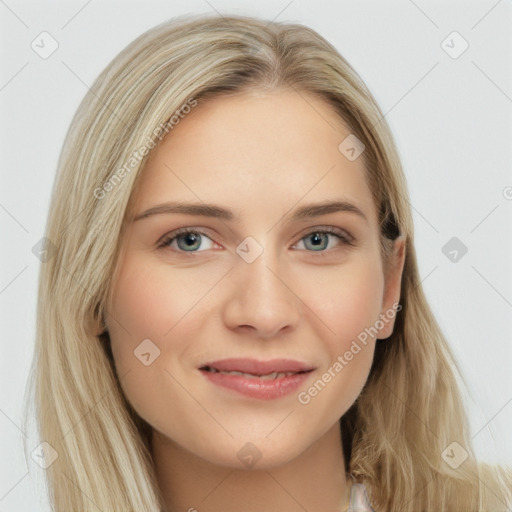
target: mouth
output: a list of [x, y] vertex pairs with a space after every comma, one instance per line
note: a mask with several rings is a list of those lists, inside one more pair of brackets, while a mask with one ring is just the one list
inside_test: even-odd
[[252, 398], [263, 399], [267, 400], [284, 396], [290, 393], [303, 383], [316, 368], [298, 361], [282, 359], [277, 359], [269, 361], [261, 361], [249, 359], [226, 359], [205, 364], [198, 368], [202, 374], [212, 383]]
[[227, 375], [237, 375], [242, 376], [248, 378], [258, 378], [262, 380], [273, 380], [277, 378], [289, 377], [290, 376], [302, 373], [306, 373], [306, 371], [294, 372], [280, 372], [274, 371], [270, 373], [266, 374], [255, 374], [243, 372], [235, 370], [228, 370], [230, 371], [223, 370], [219, 370], [212, 367], [206, 366], [199, 369], [202, 370], [213, 373], [221, 373]]

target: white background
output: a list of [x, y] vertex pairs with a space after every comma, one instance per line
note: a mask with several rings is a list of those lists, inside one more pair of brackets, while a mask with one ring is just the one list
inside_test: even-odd
[[[414, 215], [416, 244], [423, 286], [440, 324], [455, 353], [473, 395], [468, 404], [476, 454], [486, 461], [512, 464], [512, 183], [512, 4], [509, 0], [453, 1], [332, 1], [278, 0], [260, 2], [207, 0], [165, 2], [139, 1], [24, 2], [0, 0], [1, 50], [0, 91], [1, 161], [0, 218], [1, 247], [0, 284], [1, 331], [0, 444], [0, 511], [49, 510], [42, 485], [43, 471], [23, 456], [22, 439], [24, 435], [33, 449], [39, 444], [33, 432], [22, 432], [20, 418], [34, 340], [36, 286], [40, 262], [31, 251], [42, 236], [58, 157], [70, 120], [88, 87], [113, 57], [138, 35], [166, 19], [185, 13], [235, 13], [306, 24], [331, 41], [359, 73], [377, 99], [393, 131], [406, 172]], [[58, 41], [58, 50], [45, 60], [31, 49], [31, 42], [44, 30]], [[455, 30], [470, 44], [468, 50], [454, 60], [444, 51], [440, 43]], [[443, 255], [442, 247], [455, 235], [469, 250], [456, 264]]]

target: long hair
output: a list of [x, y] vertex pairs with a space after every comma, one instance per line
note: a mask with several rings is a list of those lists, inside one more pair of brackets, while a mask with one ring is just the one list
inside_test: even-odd
[[[334, 47], [314, 31], [299, 24], [269, 22], [244, 16], [187, 16], [167, 21], [141, 35], [112, 60], [85, 96], [71, 123], [59, 161], [46, 228], [47, 260], [41, 266], [38, 295], [36, 341], [30, 385], [40, 439], [48, 443], [59, 456], [45, 470], [50, 502], [56, 512], [103, 510], [157, 512], [163, 505], [151, 456], [149, 426], [132, 410], [119, 385], [124, 376], [116, 374], [107, 332], [99, 335], [93, 330], [108, 313], [113, 284], [117, 274], [126, 212], [150, 152], [138, 150], [154, 146], [188, 110], [217, 96], [242, 93], [248, 90], [293, 88], [295, 92], [315, 94], [335, 110], [353, 134], [364, 143], [365, 176], [379, 214], [382, 262], [385, 270], [393, 241], [399, 234], [406, 238], [406, 255], [401, 286], [401, 310], [396, 319], [393, 335], [376, 345], [373, 366], [361, 394], [340, 421], [346, 468], [356, 479], [366, 485], [372, 505], [378, 511], [506, 511], [512, 477], [510, 470], [477, 462], [472, 447], [460, 386], [463, 382], [451, 352], [423, 292], [415, 255], [413, 225], [406, 182], [392, 135], [380, 108], [359, 76]], [[454, 455], [468, 457], [459, 465], [449, 463]]]

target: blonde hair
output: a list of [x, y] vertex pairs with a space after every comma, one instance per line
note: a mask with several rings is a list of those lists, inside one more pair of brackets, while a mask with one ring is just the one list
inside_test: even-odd
[[[70, 126], [59, 162], [46, 231], [52, 250], [41, 268], [37, 309], [37, 329], [31, 386], [41, 440], [48, 442], [59, 455], [46, 471], [52, 509], [58, 512], [93, 510], [155, 512], [163, 508], [150, 451], [148, 425], [134, 412], [122, 392], [109, 347], [108, 333], [97, 336], [93, 329], [108, 315], [112, 286], [117, 274], [121, 242], [128, 206], [149, 153], [133, 153], [169, 130], [169, 119], [180, 120], [184, 106], [196, 100], [199, 104], [217, 96], [261, 89], [293, 88], [297, 92], [315, 94], [329, 104], [366, 147], [363, 155], [368, 181], [379, 214], [383, 265], [387, 264], [393, 241], [400, 233], [406, 238], [406, 257], [401, 288], [401, 308], [392, 337], [377, 343], [374, 361], [366, 386], [354, 404], [340, 420], [347, 471], [366, 486], [375, 511], [503, 511], [512, 495], [505, 478], [511, 481], [510, 469], [493, 467], [475, 460], [457, 376], [459, 372], [451, 352], [427, 302], [420, 282], [414, 246], [413, 226], [406, 182], [389, 127], [374, 99], [358, 75], [335, 48], [314, 31], [298, 24], [272, 23], [244, 16], [192, 16], [172, 19], [144, 33], [124, 49], [99, 76], [81, 104]], [[468, 453], [468, 458], [454, 470], [441, 455], [455, 441]]]

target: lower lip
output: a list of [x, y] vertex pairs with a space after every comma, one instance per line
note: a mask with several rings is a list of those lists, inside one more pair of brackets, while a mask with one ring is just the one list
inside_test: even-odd
[[301, 373], [279, 378], [266, 380], [259, 378], [249, 378], [239, 375], [233, 375], [217, 372], [215, 373], [204, 370], [200, 370], [203, 375], [212, 383], [222, 387], [230, 389], [249, 397], [264, 400], [270, 400], [286, 396], [294, 391], [309, 377], [312, 372]]

